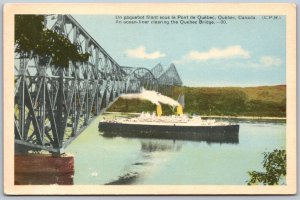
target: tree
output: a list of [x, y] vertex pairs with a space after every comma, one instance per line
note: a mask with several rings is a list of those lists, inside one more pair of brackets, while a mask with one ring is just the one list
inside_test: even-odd
[[264, 168], [267, 171], [263, 172], [251, 171], [247, 173], [250, 175], [250, 180], [247, 181], [247, 184], [250, 185], [262, 184], [265, 185], [278, 185], [280, 181], [280, 179], [286, 175], [286, 150], [280, 150], [276, 149], [272, 152], [265, 152], [264, 154], [264, 158], [262, 163]]
[[45, 64], [45, 62], [51, 58], [53, 64], [59, 67], [67, 68], [69, 61], [84, 62], [88, 60], [89, 54], [87, 53], [80, 53], [78, 50], [76, 45], [71, 43], [69, 39], [62, 35], [52, 30], [46, 29], [44, 23], [45, 19], [44, 15], [15, 15], [15, 52], [22, 54], [25, 57], [30, 57], [39, 56], [42, 63], [38, 64]]
[[[63, 136], [64, 136], [65, 123], [66, 123], [63, 119], [64, 111], [65, 113], [64, 98], [64, 68], [69, 68], [69, 61], [78, 62], [84, 62], [88, 61], [89, 53], [80, 53], [79, 49], [77, 48], [76, 44], [72, 44], [70, 40], [64, 36], [52, 30], [47, 29], [44, 24], [45, 20], [45, 15], [15, 15], [15, 52], [20, 54], [21, 58], [38, 58], [38, 65], [43, 66], [50, 62], [56, 67], [58, 67], [59, 82], [59, 86], [57, 94], [56, 105], [56, 113], [57, 129], [59, 133], [60, 141], [61, 141], [60, 145], [62, 145]], [[40, 80], [45, 84], [46, 79], [44, 78]]]

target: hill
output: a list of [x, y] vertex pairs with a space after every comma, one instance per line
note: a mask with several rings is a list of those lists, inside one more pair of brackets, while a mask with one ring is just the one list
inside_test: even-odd
[[[286, 117], [286, 85], [278, 85], [276, 86], [243, 87], [174, 87], [171, 94], [172, 98], [177, 99], [180, 93], [185, 95], [185, 112], [191, 114], [205, 115], [248, 116]], [[108, 111], [129, 112], [155, 111], [155, 105], [151, 104], [150, 102], [138, 100], [129, 100], [119, 99]], [[173, 112], [168, 105], [163, 105], [164, 114], [170, 114]]]

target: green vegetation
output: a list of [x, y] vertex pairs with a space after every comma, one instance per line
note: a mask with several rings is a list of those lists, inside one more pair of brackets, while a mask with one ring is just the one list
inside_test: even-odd
[[54, 65], [59, 69], [58, 73], [59, 77], [59, 87], [57, 95], [58, 97], [56, 103], [56, 119], [59, 124], [57, 125], [59, 134], [63, 136], [64, 128], [63, 111], [64, 113], [64, 89], [63, 72], [64, 68], [69, 68], [69, 61], [76, 62], [84, 62], [88, 61], [90, 54], [80, 52], [80, 49], [78, 45], [72, 43], [68, 38], [58, 32], [61, 30], [50, 30], [45, 27], [45, 15], [15, 15], [15, 52], [20, 54], [20, 58], [33, 58], [37, 61], [39, 66], [44, 66], [50, 62]]
[[286, 150], [277, 150], [277, 149], [272, 152], [265, 152], [264, 155], [264, 159], [262, 163], [265, 170], [265, 172], [261, 172], [253, 171], [248, 172], [250, 178], [247, 182], [248, 185], [255, 185], [259, 184], [268, 185], [278, 185], [280, 182], [281, 178], [285, 176], [286, 174]]
[[65, 68], [69, 66], [69, 61], [84, 62], [88, 60], [89, 54], [87, 53], [80, 53], [76, 45], [71, 43], [69, 39], [60, 34], [55, 31], [44, 28], [44, 22], [45, 20], [43, 15], [15, 15], [15, 43], [16, 45], [15, 52], [20, 53], [24, 57], [31, 57], [39, 56], [39, 64], [45, 65], [50, 58], [52, 59], [52, 63], [57, 66]]
[[[172, 98], [177, 99], [180, 93], [185, 95], [185, 112], [191, 114], [205, 115], [236, 116], [279, 117], [286, 117], [286, 85], [279, 85], [277, 86], [245, 87], [246, 88], [238, 87], [174, 87], [170, 95]], [[155, 105], [152, 105], [150, 102], [138, 100], [129, 100], [119, 99], [108, 111], [127, 112], [137, 112], [148, 111], [152, 112], [155, 111]], [[171, 114], [172, 110], [167, 105], [163, 105], [163, 114]]]

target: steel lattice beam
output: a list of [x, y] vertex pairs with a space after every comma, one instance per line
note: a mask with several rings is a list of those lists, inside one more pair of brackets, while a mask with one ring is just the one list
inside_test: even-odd
[[158, 84], [156, 79], [150, 71], [144, 68], [124, 69], [92, 38], [72, 16], [68, 15], [52, 15], [46, 17], [46, 26], [69, 39], [74, 44], [78, 47], [79, 51], [83, 53], [87, 52], [91, 55], [88, 62], [82, 63], [69, 62], [69, 67], [66, 69], [55, 67], [50, 60], [45, 64], [41, 64], [39, 57], [24, 57], [18, 54], [15, 55], [15, 139], [16, 150], [46, 150], [55, 153], [63, 153], [64, 149], [85, 129], [94, 118], [100, 114], [123, 93], [134, 92], [140, 92], [141, 87], [157, 90]]
[[[160, 85], [164, 85], [173, 86], [173, 85], [182, 86], [182, 81], [178, 73], [174, 64], [172, 63], [169, 68], [165, 71], [157, 78]], [[157, 67], [152, 68], [154, 69]]]

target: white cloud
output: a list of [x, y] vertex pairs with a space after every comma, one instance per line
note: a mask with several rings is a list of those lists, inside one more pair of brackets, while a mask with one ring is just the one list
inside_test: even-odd
[[200, 51], [193, 50], [189, 52], [185, 55], [179, 60], [173, 62], [178, 64], [180, 63], [184, 63], [194, 61], [201, 62], [209, 60], [229, 59], [234, 58], [250, 58], [250, 54], [247, 50], [243, 49], [240, 45], [235, 45], [233, 46], [229, 46], [225, 48], [222, 49], [218, 48], [212, 48], [207, 51], [203, 52], [198, 52]]
[[271, 67], [273, 66], [278, 67], [282, 65], [282, 60], [279, 58], [274, 57], [270, 56], [264, 56], [260, 58], [260, 62], [258, 63], [258, 67]]
[[125, 51], [127, 56], [132, 58], [145, 59], [156, 59], [161, 57], [165, 57], [165, 54], [161, 53], [160, 51], [156, 51], [151, 53], [147, 53], [146, 50], [147, 49], [143, 46], [139, 46], [139, 47], [132, 49], [128, 49]]
[[277, 57], [271, 56], [263, 56], [256, 60], [248, 60], [244, 62], [230, 62], [223, 65], [227, 67], [232, 67], [257, 68], [263, 68], [268, 69], [274, 67], [279, 67], [283, 65], [283, 60]]

